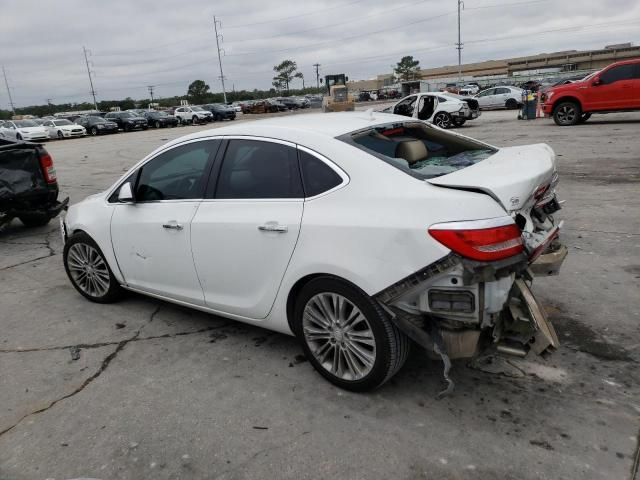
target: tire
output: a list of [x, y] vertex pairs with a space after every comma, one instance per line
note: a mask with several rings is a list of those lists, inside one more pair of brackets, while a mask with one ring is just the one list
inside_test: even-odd
[[30, 214], [24, 215], [19, 217], [20, 221], [27, 227], [38, 227], [47, 225], [50, 221], [51, 217], [45, 214]]
[[83, 232], [72, 234], [65, 244], [63, 254], [63, 259], [65, 270], [74, 288], [82, 295], [89, 300], [98, 303], [111, 303], [118, 300], [123, 295], [123, 290], [111, 270], [99, 247], [90, 236]]
[[192, 120], [192, 125], [197, 125], [198, 123], [198, 118], [197, 116], [193, 116], [191, 120]]
[[465, 124], [466, 120], [465, 118], [454, 118], [453, 121], [454, 126], [459, 127], [463, 126]]
[[588, 121], [592, 114], [590, 113], [583, 113], [580, 117], [579, 122], [577, 122], [581, 124], [586, 122], [587, 121]]
[[90, 134], [93, 136], [97, 136], [98, 135], [98, 131], [97, 127], [92, 127], [90, 130]]
[[18, 133], [16, 134], [16, 138], [18, 141], [22, 140], [22, 137], [20, 133]]
[[[318, 372], [329, 381], [339, 387], [356, 392], [368, 391], [379, 387], [392, 377], [403, 365], [407, 357], [410, 346], [409, 340], [391, 321], [388, 316], [376, 302], [356, 287], [342, 280], [326, 276], [313, 279], [302, 288], [296, 300], [292, 321], [294, 331], [302, 345], [306, 357]], [[342, 307], [335, 308], [338, 301]]]
[[124, 133], [125, 132], [129, 132], [131, 129], [129, 125], [127, 124], [125, 124], [123, 128]]
[[433, 124], [441, 128], [446, 129], [450, 128], [452, 126], [452, 122], [451, 117], [448, 113], [444, 112], [439, 112], [434, 116], [433, 123]]
[[154, 127], [157, 129], [160, 129], [161, 127], [161, 125], [159, 121], [157, 121], [154, 123]]
[[64, 139], [64, 136], [62, 132], [58, 130], [57, 135], [58, 140], [60, 140]]
[[510, 98], [505, 103], [505, 108], [510, 110], [517, 109], [519, 105], [519, 104], [516, 99]]
[[578, 103], [571, 101], [565, 101], [556, 105], [553, 111], [553, 118], [556, 124], [560, 126], [569, 126], [576, 125], [580, 121], [581, 115], [581, 108]]

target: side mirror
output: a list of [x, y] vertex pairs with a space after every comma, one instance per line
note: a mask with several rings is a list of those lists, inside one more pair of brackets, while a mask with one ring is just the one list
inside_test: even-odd
[[132, 190], [131, 185], [128, 181], [120, 187], [118, 195], [118, 201], [121, 203], [134, 203], [134, 199]]
[[593, 86], [597, 86], [602, 84], [601, 78], [597, 77], [593, 79], [592, 84]]

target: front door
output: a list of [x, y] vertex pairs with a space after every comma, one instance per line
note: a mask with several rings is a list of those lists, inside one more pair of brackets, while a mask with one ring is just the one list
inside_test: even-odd
[[603, 110], [601, 111], [631, 108], [631, 104], [634, 103], [634, 83], [637, 83], [634, 78], [636, 64], [624, 64], [609, 68], [601, 73], [596, 77], [599, 81], [592, 80], [588, 81], [587, 87], [583, 92], [585, 100], [585, 109], [590, 110]]
[[214, 310], [253, 319], [264, 319], [271, 309], [298, 238], [304, 201], [295, 147], [285, 142], [237, 138], [229, 140], [218, 176], [215, 192], [211, 192], [212, 198], [202, 202], [192, 222], [192, 249], [197, 272], [204, 291], [206, 305]]
[[120, 269], [128, 285], [144, 291], [163, 295], [182, 301], [202, 305], [204, 301], [203, 294], [195, 269], [191, 252], [191, 222], [202, 199], [210, 169], [219, 145], [220, 140], [201, 140], [174, 147], [161, 153], [143, 165], [137, 177], [134, 190], [135, 202], [130, 204], [116, 204], [111, 223], [111, 235], [114, 252]]

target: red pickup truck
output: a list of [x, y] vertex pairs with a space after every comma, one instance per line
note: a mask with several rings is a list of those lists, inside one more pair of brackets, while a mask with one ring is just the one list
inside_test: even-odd
[[640, 58], [614, 63], [580, 81], [551, 88], [542, 95], [542, 108], [546, 116], [552, 116], [556, 124], [562, 126], [574, 125], [587, 121], [593, 113], [607, 113], [640, 110]]

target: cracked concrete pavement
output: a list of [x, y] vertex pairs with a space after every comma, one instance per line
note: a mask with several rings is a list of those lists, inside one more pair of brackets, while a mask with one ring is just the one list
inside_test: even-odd
[[[538, 479], [633, 478], [637, 464], [640, 411], [638, 362], [640, 358], [640, 215], [640, 140], [636, 139], [640, 116], [625, 114], [597, 117], [576, 128], [558, 128], [547, 120], [517, 122], [513, 112], [485, 112], [478, 121], [468, 123], [459, 131], [497, 145], [514, 145], [546, 141], [557, 151], [561, 177], [560, 196], [567, 201], [559, 215], [567, 221], [563, 237], [571, 252], [559, 278], [538, 279], [533, 288], [545, 304], [564, 345], [548, 359], [507, 360], [490, 357], [471, 363], [455, 361], [452, 373], [457, 385], [452, 397], [437, 401], [434, 395], [442, 388], [441, 367], [415, 348], [406, 366], [386, 387], [366, 395], [344, 392], [323, 381], [303, 358], [294, 338], [136, 295], [109, 306], [88, 303], [70, 286], [61, 263], [62, 243], [55, 220], [47, 227], [26, 229], [16, 221], [0, 232], [0, 479], [91, 478], [107, 479], [172, 478], [347, 478]], [[170, 139], [203, 127], [187, 127], [48, 143], [65, 194], [73, 203], [108, 186], [125, 170], [145, 154]]]

